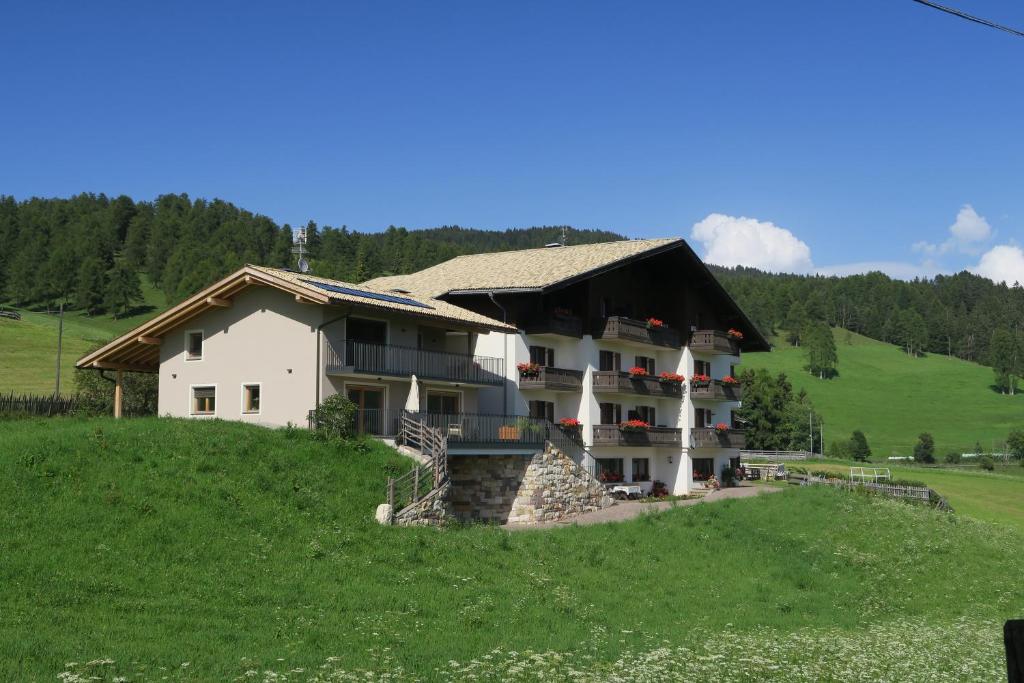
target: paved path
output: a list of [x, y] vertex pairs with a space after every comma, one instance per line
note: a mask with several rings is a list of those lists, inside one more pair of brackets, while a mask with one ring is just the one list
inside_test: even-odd
[[720, 489], [698, 498], [652, 503], [646, 503], [635, 501], [619, 501], [615, 505], [596, 511], [584, 513], [555, 522], [548, 522], [537, 524], [507, 524], [503, 527], [510, 530], [519, 530], [553, 528], [558, 526], [585, 525], [623, 521], [635, 518], [648, 513], [667, 510], [676, 507], [684, 507], [704, 503], [736, 498], [748, 498], [763, 494], [774, 493], [785, 489], [781, 487], [759, 485], [742, 485], [737, 487]]

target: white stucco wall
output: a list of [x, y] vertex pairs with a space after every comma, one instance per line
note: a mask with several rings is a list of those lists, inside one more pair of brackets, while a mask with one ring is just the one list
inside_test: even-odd
[[[163, 335], [160, 349], [158, 414], [182, 417], [190, 417], [192, 385], [216, 386], [216, 414], [212, 417], [279, 426], [291, 423], [305, 426], [307, 413], [315, 404], [316, 351], [315, 330], [324, 317], [321, 306], [297, 303], [293, 296], [272, 288], [250, 288], [234, 296], [231, 307], [211, 309]], [[261, 385], [259, 414], [242, 414], [242, 385], [256, 382]], [[200, 329], [204, 335], [202, 360], [185, 360], [186, 333]]]

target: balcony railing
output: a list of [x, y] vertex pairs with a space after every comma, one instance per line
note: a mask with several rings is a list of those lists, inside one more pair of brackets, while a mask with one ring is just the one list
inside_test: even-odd
[[417, 417], [431, 427], [439, 429], [447, 438], [450, 449], [479, 448], [533, 448], [541, 450], [549, 435], [549, 429], [554, 427], [547, 420], [525, 416], [474, 414], [450, 414], [418, 413]]
[[646, 321], [619, 316], [612, 316], [606, 318], [595, 336], [605, 340], [616, 340], [679, 349], [681, 345], [678, 333], [674, 330], [665, 326], [657, 328], [649, 328]]
[[569, 391], [578, 392], [582, 390], [583, 376], [583, 371], [551, 367], [542, 367], [535, 373], [520, 374], [519, 386], [520, 390], [543, 389], [555, 391]]
[[579, 317], [571, 315], [554, 313], [545, 313], [529, 320], [522, 325], [526, 334], [534, 335], [549, 334], [581, 338], [583, 331], [582, 321]]
[[714, 401], [738, 401], [742, 400], [742, 386], [739, 384], [732, 384], [724, 383], [720, 380], [714, 380], [706, 384], [698, 384], [690, 383], [690, 395], [691, 399], [707, 400]]
[[681, 398], [683, 394], [682, 384], [678, 382], [663, 382], [659, 378], [650, 376], [631, 377], [628, 373], [616, 371], [593, 371], [592, 376], [594, 393], [620, 393], [635, 394], [656, 397]]
[[665, 427], [650, 427], [644, 430], [632, 431], [624, 431], [616, 424], [611, 425], [594, 425], [592, 429], [593, 446], [625, 446], [648, 447], [681, 447], [682, 443], [681, 429]]
[[692, 352], [714, 354], [740, 355], [739, 342], [724, 332], [716, 330], [697, 330], [691, 334], [688, 346]]
[[745, 431], [732, 429], [719, 433], [713, 428], [692, 428], [691, 433], [690, 444], [692, 448], [718, 448], [741, 449], [746, 447]]
[[406, 377], [415, 374], [419, 378], [470, 384], [491, 385], [502, 385], [504, 381], [504, 359], [448, 352], [432, 351], [408, 347], [346, 340], [338, 344], [328, 344], [325, 355], [326, 372], [330, 374], [354, 373]]

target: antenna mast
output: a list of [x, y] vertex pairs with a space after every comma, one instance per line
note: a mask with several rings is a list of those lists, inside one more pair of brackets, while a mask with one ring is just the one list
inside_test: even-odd
[[566, 226], [562, 226], [561, 233], [561, 242], [562, 246], [567, 246], [567, 230]]
[[307, 233], [306, 228], [300, 228], [296, 231], [294, 239], [295, 244], [292, 248], [291, 252], [297, 256], [297, 268], [299, 272], [305, 273], [309, 271], [310, 267], [308, 262], [305, 257], [306, 253], [305, 249], [307, 241]]

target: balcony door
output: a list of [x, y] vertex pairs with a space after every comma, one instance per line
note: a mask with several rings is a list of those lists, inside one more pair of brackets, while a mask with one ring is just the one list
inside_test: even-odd
[[357, 371], [367, 373], [382, 373], [388, 370], [391, 364], [387, 355], [387, 324], [381, 321], [357, 318], [349, 318], [346, 323], [346, 348], [347, 354], [346, 365], [354, 367]]
[[356, 419], [358, 432], [377, 435], [384, 435], [388, 433], [386, 416], [384, 411], [385, 403], [385, 393], [383, 387], [361, 386], [350, 386], [347, 390], [347, 396], [357, 407]]
[[453, 415], [461, 413], [461, 394], [457, 392], [428, 391], [426, 404], [427, 412], [436, 414]]

